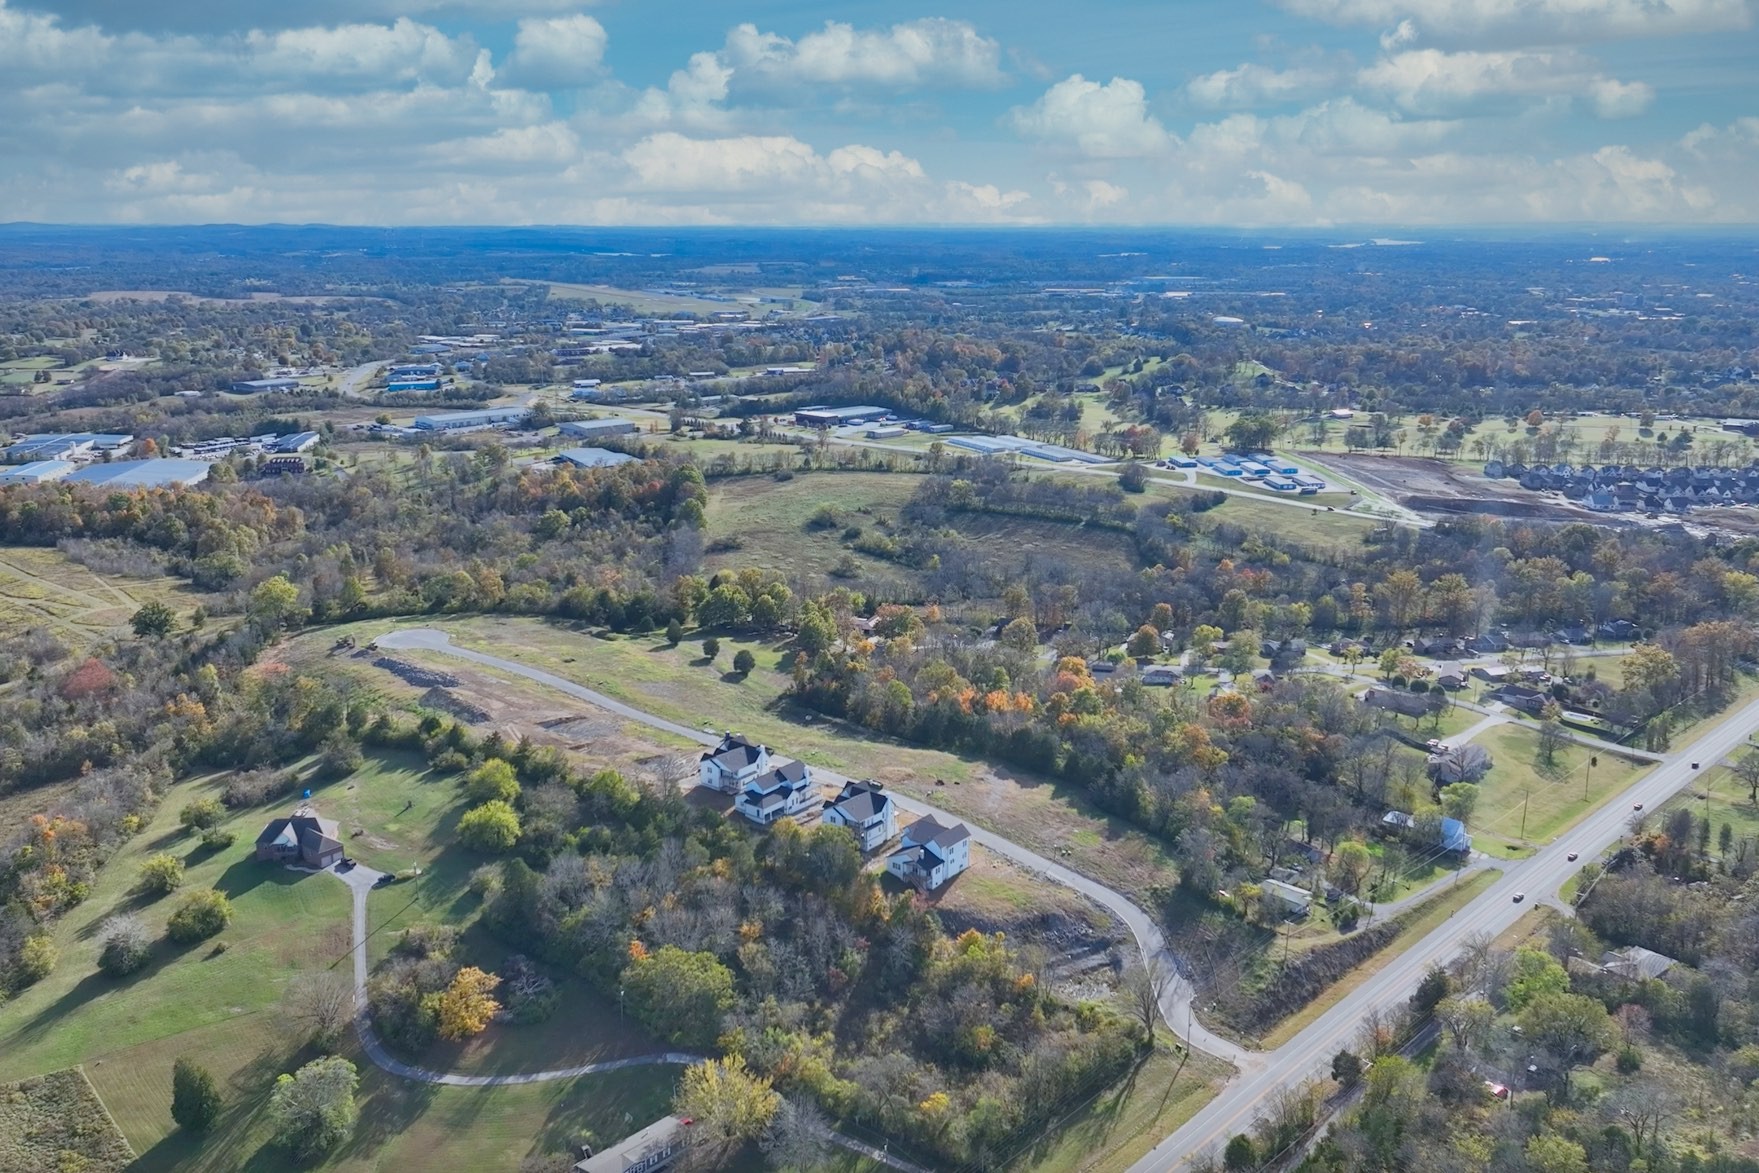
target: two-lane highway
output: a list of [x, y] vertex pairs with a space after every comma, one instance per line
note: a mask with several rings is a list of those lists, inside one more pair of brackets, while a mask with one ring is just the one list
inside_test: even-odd
[[[1588, 861], [1622, 839], [1638, 803], [1649, 813], [1742, 745], [1759, 724], [1758, 699], [1727, 716], [1557, 840], [1526, 859], [1501, 864], [1505, 875], [1483, 894], [1358, 987], [1283, 1046], [1265, 1054], [1263, 1064], [1247, 1069], [1202, 1111], [1133, 1166], [1132, 1173], [1166, 1173], [1193, 1156], [1221, 1148], [1231, 1136], [1250, 1128], [1272, 1091], [1328, 1072], [1330, 1060], [1340, 1049], [1351, 1046], [1366, 1014], [1376, 1006], [1389, 1006], [1407, 999], [1429, 966], [1453, 959], [1468, 939], [1481, 934], [1497, 935], [1511, 926], [1526, 909], [1528, 902], [1554, 894], [1582, 864], [1566, 858], [1572, 850]], [[1525, 893], [1526, 902], [1515, 904], [1514, 894]]]

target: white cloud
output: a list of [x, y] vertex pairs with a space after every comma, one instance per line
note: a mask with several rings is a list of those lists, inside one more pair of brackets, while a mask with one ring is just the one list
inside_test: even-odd
[[1419, 35], [1455, 44], [1559, 44], [1594, 40], [1686, 34], [1750, 28], [1753, 18], [1753, 0], [1277, 0], [1286, 10], [1334, 24], [1376, 26], [1395, 29], [1393, 47], [1413, 42]]
[[115, 31], [216, 34], [415, 17], [448, 18], [484, 17], [503, 21], [529, 15], [560, 15], [593, 6], [591, 0], [305, 0], [293, 5], [280, 0], [149, 0], [25, 0], [23, 6], [55, 15], [74, 24], [97, 24]]
[[537, 89], [559, 89], [576, 88], [597, 78], [601, 71], [607, 40], [605, 29], [597, 20], [584, 14], [576, 14], [550, 18], [527, 18], [519, 21], [513, 51], [506, 64], [505, 75], [514, 84]]
[[1417, 49], [1394, 54], [1361, 71], [1357, 80], [1365, 87], [1391, 97], [1402, 109], [1415, 112], [1457, 111], [1494, 98], [1580, 97], [1603, 117], [1628, 117], [1642, 112], [1654, 97], [1652, 88], [1641, 82], [1626, 83], [1602, 75], [1593, 61], [1571, 51], [1528, 51], [1514, 50], [1446, 52], [1434, 49]]
[[794, 40], [746, 22], [730, 31], [719, 59], [742, 79], [784, 86], [805, 85], [870, 86], [897, 89], [936, 87], [990, 87], [1003, 81], [997, 42], [978, 33], [970, 23], [942, 18], [927, 18], [880, 29], [858, 29], [846, 23], [828, 21], [823, 28]]
[[1103, 84], [1089, 80], [1077, 73], [1050, 87], [1032, 106], [1013, 109], [1009, 117], [1016, 130], [1026, 137], [1068, 147], [1092, 158], [1128, 158], [1154, 155], [1165, 151], [1173, 140], [1161, 123], [1148, 112], [1145, 90], [1139, 81], [1118, 76]]
[[1246, 63], [1232, 69], [1225, 69], [1197, 77], [1187, 84], [1187, 94], [1194, 103], [1207, 107], [1232, 108], [1276, 103], [1321, 94], [1336, 83], [1337, 76], [1334, 70], [1314, 67], [1299, 67], [1281, 70], [1255, 63]]

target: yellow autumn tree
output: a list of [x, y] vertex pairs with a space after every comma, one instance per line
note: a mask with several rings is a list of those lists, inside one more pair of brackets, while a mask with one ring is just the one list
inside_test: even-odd
[[440, 1037], [450, 1040], [457, 1040], [482, 1032], [501, 1006], [492, 994], [500, 983], [500, 978], [474, 967], [461, 968], [447, 989], [429, 995], [423, 1000], [435, 1013]]
[[748, 1069], [741, 1055], [733, 1054], [723, 1059], [709, 1059], [685, 1069], [674, 1103], [674, 1111], [693, 1120], [692, 1141], [713, 1153], [726, 1153], [761, 1134], [776, 1114], [781, 1101], [768, 1079]]

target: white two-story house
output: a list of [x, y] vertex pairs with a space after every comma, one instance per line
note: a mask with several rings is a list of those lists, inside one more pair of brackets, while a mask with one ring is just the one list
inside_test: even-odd
[[865, 853], [873, 851], [896, 836], [896, 805], [886, 793], [876, 785], [869, 783], [847, 782], [836, 799], [827, 804], [823, 814], [823, 821], [827, 824], [848, 827]]
[[816, 798], [809, 767], [796, 761], [773, 768], [746, 783], [735, 798], [735, 810], [759, 825], [768, 825], [781, 818], [803, 812], [811, 806]]
[[699, 761], [699, 783], [703, 786], [726, 793], [738, 793], [745, 785], [770, 770], [770, 757], [766, 747], [751, 742], [742, 736], [727, 731], [718, 745], [702, 754]]
[[910, 826], [903, 832], [900, 848], [887, 857], [886, 868], [892, 875], [923, 890], [937, 889], [969, 867], [970, 832], [964, 824], [941, 825], [931, 815]]

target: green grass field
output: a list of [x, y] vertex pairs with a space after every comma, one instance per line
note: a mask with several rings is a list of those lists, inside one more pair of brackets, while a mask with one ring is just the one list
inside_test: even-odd
[[1081, 1106], [1048, 1136], [1029, 1149], [1014, 1167], [1026, 1173], [1122, 1173], [1152, 1149], [1161, 1139], [1188, 1121], [1219, 1092], [1231, 1069], [1225, 1064], [1195, 1052], [1182, 1062], [1171, 1037], [1163, 1035], [1158, 1049], [1130, 1075]]
[[[1491, 752], [1493, 765], [1484, 782], [1471, 827], [1477, 845], [1482, 851], [1521, 842], [1548, 843], [1633, 782], [1649, 768], [1609, 752], [1570, 743], [1558, 747], [1553, 766], [1541, 766], [1538, 761], [1538, 732], [1529, 726], [1509, 722], [1485, 731], [1473, 740]], [[1524, 837], [1522, 832], [1523, 804], [1526, 808]]]

